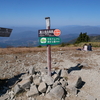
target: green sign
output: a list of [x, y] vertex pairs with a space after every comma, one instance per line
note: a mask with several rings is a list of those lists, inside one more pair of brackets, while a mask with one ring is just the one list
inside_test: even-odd
[[61, 39], [58, 37], [39, 37], [39, 44], [42, 45], [46, 45], [50, 44], [51, 45], [56, 44], [60, 44], [61, 43]]

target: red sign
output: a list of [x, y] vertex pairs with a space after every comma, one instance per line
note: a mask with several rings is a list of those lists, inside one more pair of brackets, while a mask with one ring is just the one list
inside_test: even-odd
[[59, 29], [55, 29], [54, 31], [54, 35], [57, 36], [58, 36], [62, 33], [61, 32]]

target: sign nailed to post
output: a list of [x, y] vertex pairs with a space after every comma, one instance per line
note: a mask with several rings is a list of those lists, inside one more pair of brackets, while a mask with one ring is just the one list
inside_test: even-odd
[[61, 32], [59, 29], [55, 29], [54, 31], [54, 35], [57, 36], [58, 36], [62, 33]]
[[41, 29], [43, 30], [38, 30], [38, 36], [41, 37], [52, 37], [59, 36], [61, 33], [62, 32], [58, 29]]
[[54, 30], [56, 29], [41, 29], [43, 30], [38, 30], [38, 36], [41, 37], [54, 37], [55, 35], [54, 34]]
[[60, 44], [61, 43], [61, 39], [58, 37], [39, 37], [39, 44], [43, 45], [47, 45], [52, 44], [52, 45], [56, 44]]

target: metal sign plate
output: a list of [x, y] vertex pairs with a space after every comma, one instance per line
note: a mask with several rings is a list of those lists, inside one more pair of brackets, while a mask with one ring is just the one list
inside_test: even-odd
[[39, 37], [39, 44], [42, 45], [48, 45], [51, 44], [49, 45], [60, 44], [61, 42], [61, 41], [60, 37]]
[[43, 30], [38, 30], [38, 36], [41, 37], [55, 37], [54, 32], [55, 29], [41, 29]]

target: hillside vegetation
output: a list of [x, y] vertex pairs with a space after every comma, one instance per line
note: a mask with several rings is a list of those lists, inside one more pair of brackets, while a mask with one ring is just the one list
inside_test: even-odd
[[90, 41], [93, 42], [91, 41], [96, 42], [100, 42], [100, 35], [96, 36], [90, 36]]

